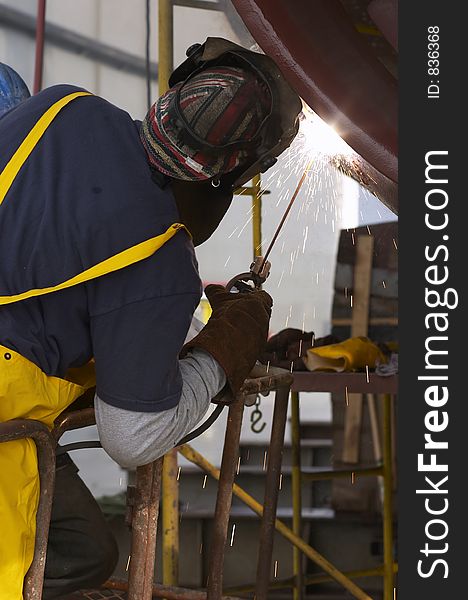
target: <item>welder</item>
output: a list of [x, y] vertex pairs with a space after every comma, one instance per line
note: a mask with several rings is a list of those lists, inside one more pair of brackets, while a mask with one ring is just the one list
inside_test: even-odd
[[[201, 420], [213, 398], [233, 398], [265, 346], [273, 299], [264, 291], [230, 294], [217, 284], [205, 288], [214, 313], [206, 325], [189, 343], [184, 343], [202, 292], [194, 248], [211, 236], [231, 204], [234, 189], [271, 167], [296, 136], [301, 102], [270, 58], [217, 37], [189, 48], [186, 59], [171, 75], [168, 92], [157, 100], [141, 123], [104, 99], [72, 85], [55, 85], [6, 109], [0, 119], [0, 421], [33, 417], [52, 427], [55, 418], [87, 390], [96, 386], [94, 401], [97, 426], [102, 446], [123, 468], [147, 464], [164, 454]], [[45, 575], [44, 599], [55, 598], [78, 589], [99, 585], [114, 571], [118, 548], [96, 503], [73, 463], [66, 453], [57, 458], [56, 482]], [[3, 524], [0, 539], [0, 600], [20, 598], [23, 579], [33, 557], [35, 513], [39, 494], [36, 456], [33, 441], [23, 440], [0, 444], [0, 512]]]

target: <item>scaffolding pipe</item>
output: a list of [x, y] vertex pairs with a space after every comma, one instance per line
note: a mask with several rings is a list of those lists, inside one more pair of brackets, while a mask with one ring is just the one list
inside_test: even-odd
[[262, 208], [261, 185], [260, 175], [256, 175], [252, 181], [252, 204], [253, 226], [253, 259], [254, 261], [256, 256], [261, 256], [262, 252]]
[[[291, 449], [292, 477], [291, 481], [292, 489], [293, 514], [292, 527], [294, 534], [301, 538], [302, 530], [302, 522], [301, 457], [300, 434], [300, 417], [299, 396], [299, 392], [291, 392]], [[303, 595], [302, 552], [295, 546], [293, 546], [293, 573], [294, 577], [293, 600], [301, 600]]]
[[38, 0], [37, 6], [36, 29], [36, 38], [35, 61], [34, 76], [33, 93], [36, 94], [42, 89], [43, 67], [44, 43], [45, 24], [46, 0]]
[[392, 415], [392, 396], [386, 393], [383, 397], [384, 406], [383, 429], [383, 489], [384, 499], [383, 506], [383, 534], [384, 556], [384, 600], [392, 600], [394, 596], [393, 559], [393, 490], [392, 467], [393, 460], [392, 453], [392, 435], [391, 431]]
[[[302, 539], [294, 534], [295, 533], [277, 518], [275, 522], [275, 527], [278, 532], [289, 541], [298, 547], [307, 557], [318, 565], [336, 581], [349, 591], [353, 596], [359, 600], [372, 600], [366, 593]], [[219, 481], [220, 471], [189, 445], [182, 445], [177, 450], [188, 460], [197, 465], [214, 478]], [[259, 516], [263, 516], [263, 506], [238, 485], [234, 484], [233, 489], [233, 493]]]
[[[162, 540], [163, 544], [162, 555], [162, 577], [164, 585], [178, 585], [179, 534], [179, 513], [178, 509], [179, 493], [177, 477], [178, 465], [177, 450], [172, 450], [164, 456], [162, 484]], [[168, 89], [168, 83], [173, 67], [173, 5], [172, 0], [159, 0], [158, 7], [158, 40], [159, 68], [158, 81], [159, 95], [164, 94]]]

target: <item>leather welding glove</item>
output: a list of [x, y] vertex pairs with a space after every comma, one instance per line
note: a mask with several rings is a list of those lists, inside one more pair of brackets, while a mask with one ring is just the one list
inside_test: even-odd
[[182, 358], [191, 348], [198, 347], [211, 354], [225, 372], [230, 393], [235, 398], [245, 380], [249, 375], [263, 349], [266, 344], [273, 300], [265, 291], [255, 291], [247, 293], [229, 293], [222, 285], [208, 285], [204, 291], [212, 307], [212, 313], [208, 322], [199, 334], [183, 346], [181, 354]]

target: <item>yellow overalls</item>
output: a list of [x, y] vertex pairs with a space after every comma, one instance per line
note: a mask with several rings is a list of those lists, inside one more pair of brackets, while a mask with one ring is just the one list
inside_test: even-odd
[[[31, 439], [0, 443], [0, 600], [21, 600], [23, 581], [33, 558], [37, 509], [39, 496], [39, 482], [36, 447]], [[10, 349], [0, 345], [0, 422], [20, 418], [27, 418], [39, 420], [51, 428], [56, 417], [69, 405], [95, 383], [94, 374], [86, 365], [78, 377], [63, 379], [46, 375], [36, 365]], [[58, 285], [46, 288], [28, 290], [12, 296], [0, 296], [0, 306], [46, 294], [79, 284], [133, 264], [152, 255], [184, 225], [175, 222], [165, 233], [135, 245], [101, 262]], [[17, 174], [52, 121], [64, 106], [78, 97], [92, 95], [86, 92], [76, 92], [66, 96], [51, 106], [41, 117], [20, 145], [0, 175], [0, 206], [5, 198]], [[11, 202], [13, 197], [5, 200]]]

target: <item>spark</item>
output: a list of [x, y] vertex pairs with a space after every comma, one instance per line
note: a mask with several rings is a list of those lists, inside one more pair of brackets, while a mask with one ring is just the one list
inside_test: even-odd
[[200, 543], [199, 552], [199, 554], [202, 554], [203, 547], [203, 543]]
[[353, 305], [353, 296], [354, 295], [350, 294], [350, 306], [352, 309]]
[[236, 471], [237, 475], [239, 474], [240, 470], [241, 457], [239, 456], [238, 458], [237, 467]]
[[371, 235], [371, 231], [369, 226], [367, 224], [366, 226], [368, 233], [368, 235]]
[[126, 569], [125, 568], [126, 572], [128, 571], [131, 558], [131, 555], [129, 555], [127, 560]]
[[386, 283], [384, 279], [382, 282], [382, 285], [385, 290], [386, 288]]
[[305, 232], [304, 236], [302, 252], [304, 255], [305, 251], [305, 248], [308, 235], [308, 226], [305, 227]]
[[369, 383], [369, 368], [367, 364], [366, 367], [366, 382]]
[[300, 358], [302, 354], [302, 348], [303, 342], [302, 338], [299, 343], [299, 351], [298, 353], [299, 355]]
[[290, 372], [292, 373], [293, 371], [294, 361], [291, 361]]
[[239, 226], [237, 226], [228, 237], [229, 240], [236, 232], [239, 228]]
[[204, 478], [202, 488], [205, 489], [207, 480], [207, 476], [205, 473]]
[[264, 452], [263, 465], [263, 470], [266, 470], [266, 466], [267, 458], [268, 453], [266, 449]]
[[344, 294], [345, 298], [347, 298], [348, 292], [348, 287], [345, 287], [344, 290]]
[[345, 386], [345, 397], [346, 405], [349, 406], [349, 399], [348, 388], [349, 387]]
[[266, 369], [266, 373], [270, 372], [269, 371], [270, 365], [270, 360], [267, 361]]
[[231, 535], [230, 545], [232, 548], [233, 544], [235, 531], [236, 526], [237, 525], [233, 524]]
[[237, 237], [240, 238], [240, 237], [247, 226], [252, 220], [253, 219], [253, 215], [252, 214], [243, 226], [239, 233]]
[[355, 480], [355, 472], [352, 472], [351, 477], [351, 482], [354, 486]]
[[354, 233], [351, 234], [352, 238], [352, 244], [355, 245], [355, 238]]
[[224, 267], [225, 269], [228, 264], [231, 258], [231, 256], [228, 256], [228, 257], [224, 265]]
[[181, 472], [181, 468], [179, 465], [178, 469], [177, 476], [176, 480], [177, 478], [177, 481], [179, 481]]
[[120, 476], [119, 482], [119, 486], [122, 487], [123, 478], [121, 477]]
[[284, 274], [284, 270], [283, 270], [280, 277], [277, 287], [279, 288], [281, 284]]
[[283, 475], [284, 474], [280, 473], [279, 486], [279, 490], [283, 489], [282, 488]]
[[397, 242], [396, 242], [395, 238], [392, 238], [393, 244], [396, 250], [398, 250]]
[[278, 568], [278, 560], [275, 560], [274, 565], [274, 576], [275, 580], [277, 578]]
[[250, 457], [250, 449], [247, 450], [246, 458], [246, 462], [248, 462]]

